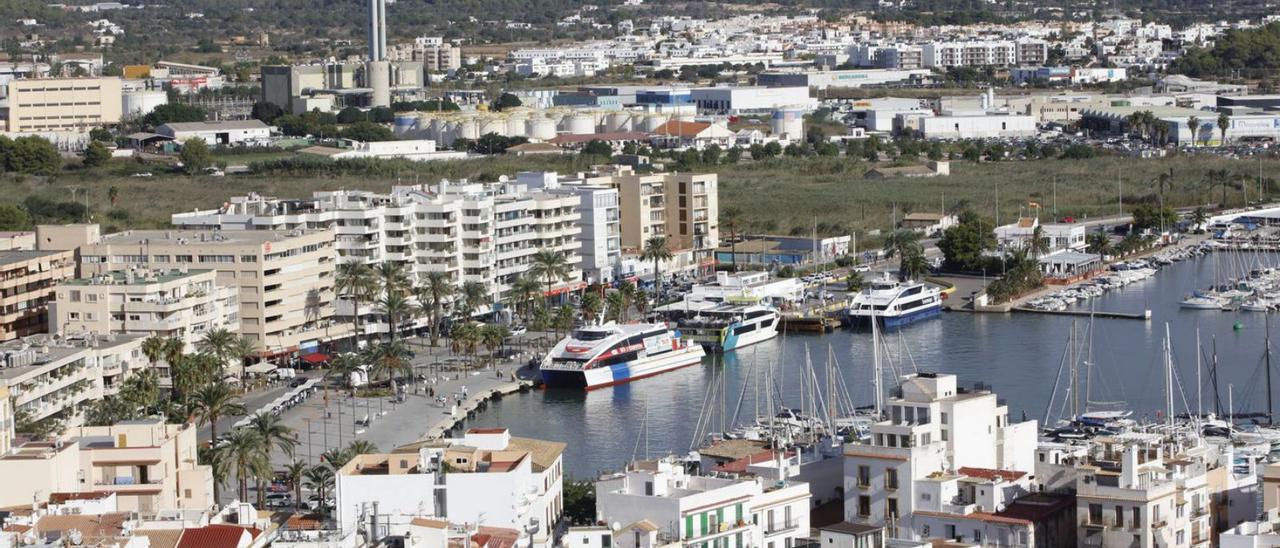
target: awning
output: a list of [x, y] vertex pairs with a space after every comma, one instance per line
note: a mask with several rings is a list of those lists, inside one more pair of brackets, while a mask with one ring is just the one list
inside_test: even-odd
[[327, 354], [319, 352], [314, 352], [301, 356], [302, 361], [313, 364], [322, 364], [327, 362], [330, 358]]
[[245, 371], [249, 373], [260, 374], [268, 373], [277, 369], [277, 366], [267, 361], [261, 361], [245, 368]]

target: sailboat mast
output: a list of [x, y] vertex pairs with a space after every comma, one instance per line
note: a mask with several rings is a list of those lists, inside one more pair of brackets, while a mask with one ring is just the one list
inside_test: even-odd
[[1266, 383], [1267, 397], [1266, 395], [1268, 425], [1272, 425], [1274, 421], [1274, 414], [1273, 399], [1270, 342], [1269, 315], [1264, 315], [1265, 320], [1264, 322], [1266, 334], [1265, 339], [1265, 351]]
[[1197, 412], [1197, 423], [1203, 415], [1202, 401], [1201, 361], [1200, 350], [1201, 352], [1200, 331], [1197, 326], [1196, 333], [1196, 390]]
[[1166, 323], [1164, 346], [1166, 406], [1166, 421], [1168, 426], [1172, 427], [1174, 422], [1173, 419], [1173, 388], [1172, 361], [1170, 347], [1169, 323]]
[[1071, 378], [1071, 383], [1070, 388], [1072, 396], [1072, 413], [1073, 419], [1079, 419], [1079, 380], [1078, 363], [1076, 355], [1076, 323], [1073, 319], [1071, 326], [1071, 330], [1069, 340], [1069, 354]]
[[873, 365], [874, 409], [877, 421], [882, 417], [883, 388], [882, 383], [882, 367], [879, 348], [879, 339], [878, 320], [873, 309], [872, 311], [871, 322], [872, 328], [873, 350]]

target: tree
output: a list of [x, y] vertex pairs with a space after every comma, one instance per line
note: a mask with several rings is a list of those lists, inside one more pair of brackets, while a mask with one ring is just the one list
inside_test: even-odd
[[114, 136], [111, 131], [105, 128], [98, 127], [90, 130], [89, 136], [92, 141], [97, 141], [109, 143], [114, 142]]
[[111, 158], [112, 154], [102, 142], [98, 141], [93, 141], [82, 151], [83, 164], [87, 167], [98, 167], [107, 163]]
[[338, 264], [335, 282], [335, 289], [339, 296], [353, 302], [353, 321], [355, 333], [354, 337], [355, 345], [358, 349], [362, 338], [360, 308], [360, 304], [371, 300], [376, 292], [377, 282], [373, 270], [366, 263], [352, 262], [346, 262]]
[[1220, 112], [1217, 118], [1216, 124], [1221, 134], [1221, 143], [1223, 146], [1227, 145], [1226, 132], [1230, 127], [1230, 118], [1226, 112]]
[[596, 518], [596, 499], [594, 483], [590, 481], [569, 479], [563, 483], [563, 501], [564, 519], [571, 525], [590, 525], [594, 523]]
[[481, 307], [489, 305], [489, 293], [485, 285], [479, 282], [473, 281], [464, 282], [459, 292], [459, 297], [456, 307], [464, 320], [469, 320]]
[[612, 156], [613, 150], [611, 146], [603, 140], [593, 139], [585, 144], [581, 150], [581, 154], [586, 155], [593, 155], [602, 156], [607, 158]]
[[430, 343], [433, 347], [438, 345], [439, 328], [442, 318], [442, 312], [445, 301], [454, 293], [455, 287], [447, 273], [439, 271], [430, 271], [423, 276], [420, 284], [414, 287], [414, 295], [420, 306], [430, 319]]
[[236, 395], [228, 385], [221, 383], [209, 383], [193, 394], [192, 411], [199, 425], [209, 424], [212, 438], [217, 445], [217, 421], [225, 416], [236, 415], [241, 415], [246, 412], [245, 408], [238, 400]]
[[284, 115], [283, 109], [279, 106], [271, 102], [265, 101], [259, 101], [254, 103], [251, 112], [252, 118], [263, 122], [269, 124], [273, 123], [276, 119]]
[[926, 273], [928, 269], [928, 264], [923, 254], [920, 250], [913, 250], [907, 255], [903, 256], [900, 265], [900, 271], [902, 275], [911, 280], [915, 280]]
[[17, 206], [10, 204], [0, 204], [0, 231], [19, 231], [28, 229], [31, 225], [31, 221], [26, 211]]
[[741, 227], [742, 217], [741, 210], [731, 206], [720, 210], [720, 228], [724, 230], [728, 231], [731, 250], [731, 270], [737, 273], [736, 258], [736, 248], [738, 232]]
[[7, 143], [0, 143], [5, 169], [14, 172], [33, 175], [54, 175], [62, 166], [62, 157], [54, 145], [44, 138], [32, 135], [17, 138]]
[[1100, 230], [1089, 234], [1086, 241], [1087, 245], [1087, 250], [1091, 253], [1099, 255], [1100, 260], [1105, 261], [1105, 257], [1112, 249], [1110, 238], [1105, 231]]
[[603, 300], [597, 292], [589, 291], [582, 296], [579, 307], [586, 321], [591, 322], [595, 320], [600, 313], [604, 304]]
[[396, 291], [386, 291], [378, 302], [378, 310], [387, 320], [390, 338], [394, 342], [398, 334], [404, 318], [410, 314], [412, 310], [412, 306], [409, 300], [402, 292]]
[[363, 364], [359, 355], [351, 352], [336, 355], [329, 363], [325, 376], [331, 379], [335, 379], [346, 385], [351, 391], [352, 398], [354, 397], [356, 385], [352, 376], [361, 373]]
[[337, 122], [340, 124], [352, 124], [359, 121], [368, 121], [366, 112], [354, 106], [348, 106], [337, 112]]
[[546, 280], [546, 295], [549, 300], [554, 285], [556, 281], [567, 279], [572, 269], [564, 255], [557, 251], [545, 249], [539, 251], [532, 257], [532, 263], [527, 272], [531, 275]]
[[179, 157], [184, 169], [187, 174], [192, 175], [199, 174], [203, 172], [212, 165], [212, 154], [204, 140], [200, 138], [190, 138], [183, 142]]
[[339, 135], [343, 138], [361, 142], [391, 141], [397, 139], [390, 129], [382, 125], [372, 122], [360, 121], [351, 124], [341, 130]]
[[1134, 221], [1133, 224], [1135, 229], [1146, 229], [1150, 228], [1161, 229], [1174, 226], [1177, 222], [1179, 218], [1177, 212], [1170, 206], [1161, 207], [1151, 204], [1144, 203], [1135, 207], [1132, 213]]
[[1190, 142], [1192, 146], [1194, 146], [1199, 136], [1198, 134], [1201, 126], [1199, 118], [1192, 114], [1187, 120], [1187, 125], [1190, 131]]
[[304, 484], [306, 472], [310, 466], [305, 461], [299, 460], [295, 460], [283, 468], [287, 474], [288, 482], [294, 493], [295, 504], [300, 504], [302, 501], [302, 488]]
[[654, 268], [654, 290], [655, 304], [657, 304], [657, 298], [661, 294], [662, 284], [662, 279], [660, 269], [660, 262], [666, 260], [670, 260], [673, 256], [669, 247], [667, 238], [663, 236], [654, 236], [645, 241], [641, 254], [641, 260], [653, 260]]
[[526, 272], [514, 280], [511, 284], [511, 288], [509, 294], [513, 300], [518, 314], [527, 322], [533, 310], [533, 306], [541, 292], [542, 287], [542, 283], [537, 276]]
[[510, 93], [503, 93], [494, 101], [493, 106], [494, 110], [500, 111], [512, 108], [519, 107], [523, 105], [522, 101], [517, 97]]
[[1204, 206], [1198, 206], [1192, 211], [1190, 219], [1196, 234], [1203, 234], [1209, 218], [1208, 212]]
[[212, 356], [217, 360], [221, 369], [225, 371], [228, 366], [231, 355], [231, 349], [233, 342], [236, 338], [236, 334], [226, 329], [221, 328], [208, 331], [197, 342], [195, 346], [198, 352]]
[[1031, 241], [1029, 242], [1028, 249], [1032, 256], [1037, 258], [1049, 250], [1049, 241], [1044, 235], [1043, 226], [1037, 224], [1033, 230], [1031, 236]]
[[304, 474], [304, 482], [307, 488], [315, 492], [322, 508], [325, 503], [329, 490], [334, 486], [335, 476], [333, 470], [330, 466], [337, 468], [342, 466], [328, 461], [328, 466], [322, 465], [316, 465], [308, 468]]
[[201, 108], [178, 102], [170, 102], [156, 107], [143, 118], [143, 123], [147, 126], [154, 128], [167, 123], [180, 122], [203, 122], [206, 118], [206, 112]]
[[480, 329], [479, 338], [482, 343], [489, 350], [489, 359], [488, 366], [493, 367], [495, 360], [495, 355], [496, 351], [505, 341], [510, 336], [510, 332], [505, 326], [489, 324]]
[[975, 271], [982, 268], [984, 257], [983, 253], [996, 247], [992, 224], [969, 210], [960, 214], [957, 224], [947, 229], [937, 244], [949, 268], [964, 271]]

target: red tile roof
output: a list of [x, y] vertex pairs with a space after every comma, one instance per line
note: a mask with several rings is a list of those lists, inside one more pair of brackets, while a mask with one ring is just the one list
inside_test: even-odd
[[68, 501], [81, 500], [96, 500], [109, 497], [112, 493], [107, 491], [88, 491], [79, 493], [65, 492], [51, 493], [48, 501], [52, 504], [61, 504]]
[[559, 135], [547, 141], [554, 144], [579, 144], [597, 140], [605, 142], [622, 141], [642, 141], [650, 138], [649, 134], [642, 132], [630, 131], [632, 132], [612, 132], [592, 134], [569, 134]]
[[215, 524], [197, 528], [189, 528], [185, 530], [176, 548], [238, 548], [247, 536], [250, 541], [254, 536], [250, 529], [233, 525], [219, 524]]
[[700, 133], [711, 127], [710, 123], [673, 120], [668, 122], [657, 128], [653, 131], [654, 134], [676, 136], [687, 138], [691, 138], [695, 137]]
[[992, 523], [998, 523], [1018, 525], [1031, 525], [1032, 521], [1028, 520], [1003, 516], [984, 512], [972, 512], [968, 514], [959, 514], [953, 513], [925, 511], [917, 510], [916, 514], [941, 518], [960, 519], [982, 521]]
[[972, 467], [962, 467], [958, 470], [960, 474], [973, 478], [989, 480], [994, 480], [998, 478], [1007, 481], [1014, 481], [1026, 476], [1025, 472]]
[[[718, 465], [713, 469], [716, 471], [735, 473], [744, 473], [750, 465], [763, 462], [768, 462], [774, 459], [774, 454], [772, 450], [764, 450], [735, 460]], [[786, 457], [794, 456], [794, 451], [784, 453]]]

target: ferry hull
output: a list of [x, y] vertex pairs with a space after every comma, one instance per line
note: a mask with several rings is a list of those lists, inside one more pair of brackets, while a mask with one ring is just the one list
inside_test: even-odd
[[723, 329], [723, 334], [716, 332], [700, 332], [690, 333], [686, 329], [684, 337], [687, 341], [701, 345], [706, 351], [720, 353], [732, 351], [769, 340], [777, 336], [779, 322], [776, 320], [771, 323], [769, 327], [756, 329], [744, 334], [735, 334], [732, 327]]
[[[877, 317], [885, 328], [896, 328], [906, 326], [921, 321], [935, 317], [941, 314], [942, 309], [940, 303], [939, 305], [927, 307], [900, 315], [890, 316], [882, 315]], [[856, 326], [861, 324], [865, 324], [873, 316], [850, 314], [848, 316], [850, 323]]]
[[688, 347], [665, 353], [658, 356], [614, 365], [583, 370], [541, 369], [542, 382], [549, 387], [566, 387], [592, 390], [617, 385], [649, 377], [700, 363], [705, 352], [700, 345], [689, 345]]

